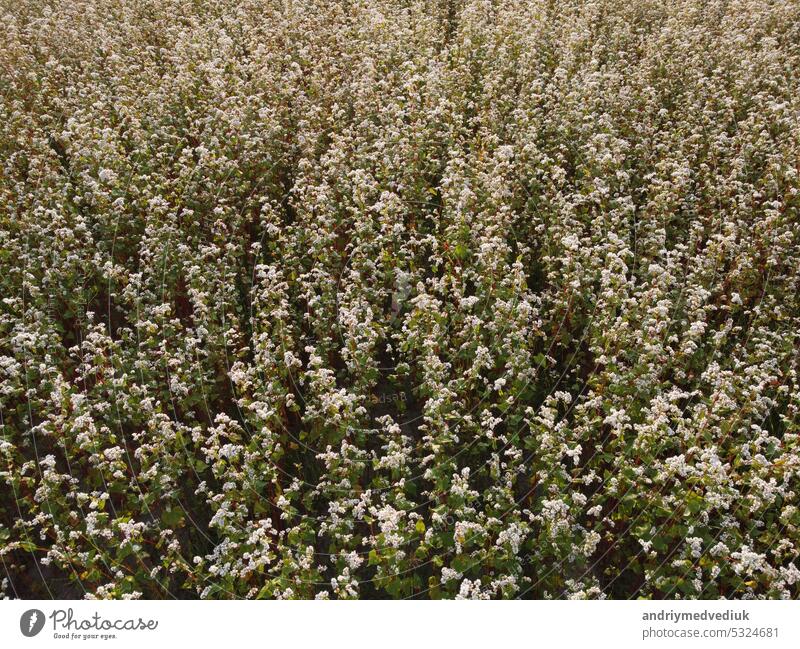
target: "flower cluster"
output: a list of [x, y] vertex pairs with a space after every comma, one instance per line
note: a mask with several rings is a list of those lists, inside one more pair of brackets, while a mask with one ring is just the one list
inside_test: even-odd
[[0, 596], [115, 598], [798, 598], [800, 590], [800, 4], [787, 0], [508, 0], [14, 0], [0, 15]]

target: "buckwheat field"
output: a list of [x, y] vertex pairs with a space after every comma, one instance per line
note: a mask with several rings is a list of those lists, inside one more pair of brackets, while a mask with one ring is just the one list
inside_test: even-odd
[[799, 598], [800, 579], [800, 2], [786, 0], [0, 0], [0, 596], [12, 598], [536, 598]]

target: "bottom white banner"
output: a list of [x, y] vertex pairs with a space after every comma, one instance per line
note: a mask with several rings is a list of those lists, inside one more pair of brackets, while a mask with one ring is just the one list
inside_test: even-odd
[[554, 645], [597, 647], [693, 646], [698, 647], [733, 646], [800, 647], [800, 603], [793, 601], [673, 601], [663, 602], [621, 601], [617, 602], [537, 601], [481, 602], [363, 601], [359, 602], [145, 601], [0, 601], [0, 647], [79, 647], [100, 645], [118, 648], [143, 646], [154, 641], [159, 646], [258, 646], [352, 648], [362, 645], [384, 647], [490, 647], [512, 642], [515, 647]]

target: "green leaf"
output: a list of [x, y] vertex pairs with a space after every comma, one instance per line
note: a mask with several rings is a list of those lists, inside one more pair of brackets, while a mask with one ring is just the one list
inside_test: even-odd
[[162, 520], [167, 526], [172, 528], [180, 525], [184, 518], [184, 514], [182, 510], [171, 509], [165, 511], [162, 515]]

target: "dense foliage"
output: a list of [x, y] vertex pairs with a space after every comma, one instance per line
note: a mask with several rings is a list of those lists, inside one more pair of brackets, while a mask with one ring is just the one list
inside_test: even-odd
[[2, 0], [0, 13], [0, 594], [10, 597], [409, 598], [787, 598], [800, 596], [800, 217], [800, 3], [783, 0]]

